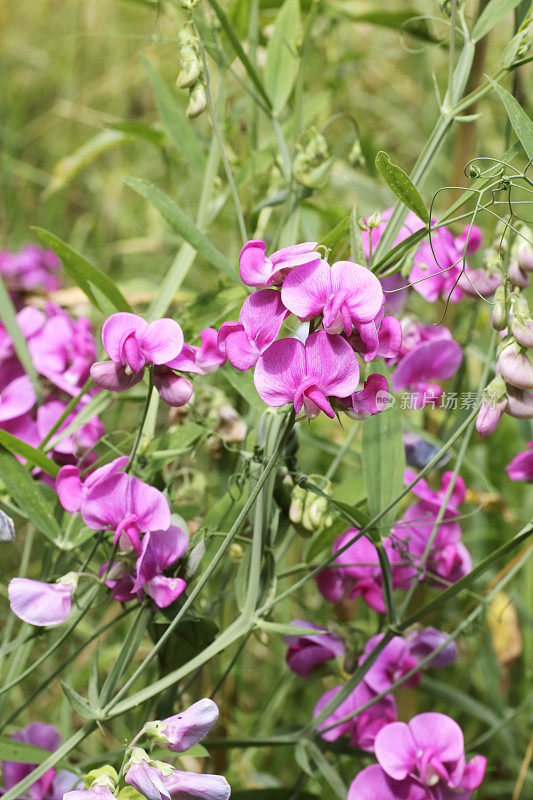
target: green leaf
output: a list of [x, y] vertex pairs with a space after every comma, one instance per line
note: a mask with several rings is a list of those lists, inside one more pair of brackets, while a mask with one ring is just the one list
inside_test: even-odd
[[477, 42], [493, 29], [502, 19], [520, 4], [523, 0], [490, 0], [480, 15], [474, 27], [472, 34], [472, 39]]
[[118, 653], [111, 670], [107, 676], [102, 688], [100, 696], [100, 701], [102, 705], [107, 704], [113, 695], [120, 679], [125, 670], [130, 666], [134, 659], [140, 644], [144, 636], [151, 614], [150, 608], [146, 607], [141, 607], [123, 642], [119, 653]]
[[42, 471], [53, 478], [57, 476], [59, 470], [59, 466], [45, 455], [42, 451], [34, 448], [30, 445], [14, 436], [6, 431], [0, 430], [0, 444], [11, 452], [21, 456], [35, 466], [39, 467]]
[[95, 715], [89, 704], [86, 700], [64, 681], [61, 681], [61, 685], [66, 698], [73, 711], [84, 719], [95, 719]]
[[307, 628], [303, 626], [298, 626], [287, 623], [277, 623], [258, 618], [255, 622], [259, 627], [267, 632], [275, 634], [283, 635], [302, 636], [315, 635], [318, 633], [316, 629]]
[[421, 197], [408, 175], [399, 167], [391, 162], [390, 158], [385, 151], [379, 151], [376, 157], [375, 163], [378, 170], [395, 195], [425, 223], [428, 219], [428, 213]]
[[267, 44], [265, 72], [265, 85], [267, 93], [272, 101], [273, 110], [277, 115], [283, 109], [292, 91], [298, 73], [299, 63], [298, 47], [301, 34], [301, 21], [299, 0], [286, 0], [277, 15], [273, 33]]
[[504, 105], [510, 122], [527, 155], [529, 161], [533, 160], [533, 122], [515, 98], [508, 92], [487, 76], [489, 81], [498, 94]]
[[73, 153], [59, 161], [53, 171], [51, 180], [44, 193], [45, 198], [64, 188], [77, 174], [81, 170], [90, 164], [103, 153], [130, 140], [130, 134], [117, 130], [105, 130], [98, 133]]
[[39, 764], [50, 756], [50, 751], [26, 743], [13, 740], [0, 735], [0, 760], [7, 761], [18, 762], [28, 764]]
[[178, 103], [176, 98], [151, 63], [145, 56], [141, 54], [140, 59], [144, 70], [152, 86], [155, 96], [158, 112], [173, 142], [196, 172], [202, 174], [205, 167], [205, 153], [199, 141], [197, 133], [193, 128], [185, 113]]
[[111, 278], [101, 270], [93, 265], [79, 253], [71, 248], [68, 244], [47, 230], [37, 227], [32, 227], [44, 244], [52, 249], [61, 260], [66, 271], [71, 278], [82, 290], [93, 304], [107, 316], [118, 311], [132, 312], [131, 307]]
[[339, 0], [331, 5], [331, 10], [354, 21], [383, 27], [409, 34], [428, 42], [440, 42], [441, 40], [431, 34], [426, 21], [420, 18], [420, 12], [415, 9], [396, 10], [390, 11], [385, 10], [367, 11], [359, 11], [360, 3], [349, 3], [344, 0]]
[[[404, 487], [405, 454], [398, 408], [394, 406], [370, 417], [363, 424], [362, 460], [365, 484], [367, 492], [370, 513], [373, 518], [401, 493]], [[386, 536], [390, 525], [394, 520], [396, 511], [394, 507], [380, 520], [379, 527]]]
[[199, 229], [191, 218], [186, 215], [176, 203], [165, 193], [156, 186], [148, 181], [137, 178], [125, 177], [124, 181], [128, 186], [145, 198], [158, 210], [176, 232], [195, 249], [198, 254], [204, 258], [214, 267], [225, 273], [234, 280], [238, 279], [237, 271], [224, 256]]
[[31, 381], [38, 400], [42, 395], [41, 387], [26, 340], [18, 324], [16, 314], [16, 310], [2, 278], [0, 276], [0, 318], [7, 332], [12, 340], [15, 351], [27, 374]]
[[61, 532], [53, 511], [38, 483], [33, 479], [27, 469], [9, 452], [2, 446], [0, 446], [0, 477], [8, 492], [27, 517], [35, 526], [41, 532], [51, 541], [57, 545], [61, 546]]
[[164, 146], [167, 139], [165, 133], [161, 130], [141, 121], [135, 120], [126, 120], [113, 123], [109, 123], [109, 127], [115, 130], [120, 131], [133, 137], [145, 140], [160, 148]]
[[221, 374], [225, 377], [228, 382], [247, 403], [253, 408], [259, 410], [264, 411], [265, 407], [263, 402], [259, 397], [255, 388], [251, 371], [240, 371], [229, 367], [223, 370]]

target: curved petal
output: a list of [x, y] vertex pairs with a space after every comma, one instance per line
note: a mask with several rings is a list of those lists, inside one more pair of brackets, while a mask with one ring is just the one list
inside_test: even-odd
[[270, 406], [277, 407], [292, 402], [296, 390], [301, 382], [305, 377], [306, 368], [305, 349], [303, 343], [293, 338], [285, 338], [275, 342], [263, 353], [256, 366], [254, 373], [254, 383], [261, 399]]
[[167, 530], [155, 530], [148, 533], [143, 539], [141, 555], [136, 562], [137, 576], [136, 588], [140, 588], [145, 582], [160, 574], [167, 568], [172, 565], [184, 555], [187, 550], [189, 542], [189, 537], [180, 527], [171, 525]]
[[36, 626], [51, 626], [60, 624], [68, 618], [71, 608], [71, 600], [74, 586], [69, 583], [63, 583], [49, 584], [38, 581], [22, 578], [14, 578], [9, 582], [8, 592], [11, 609], [23, 621]]
[[226, 353], [228, 361], [238, 370], [245, 371], [256, 365], [261, 354], [254, 340], [244, 331], [240, 331], [231, 333], [227, 336], [225, 344]]
[[168, 749], [173, 752], [181, 753], [186, 751], [201, 741], [217, 721], [219, 716], [219, 711], [215, 702], [209, 698], [203, 698], [181, 712], [161, 721], [160, 728], [167, 741]]
[[285, 279], [282, 286], [281, 295], [282, 302], [285, 307], [303, 321], [309, 319], [313, 316], [321, 313], [332, 292], [331, 283], [331, 269], [325, 260], [318, 261], [294, 267]]
[[144, 590], [154, 601], [159, 608], [165, 608], [172, 604], [182, 593], [186, 587], [186, 582], [182, 578], [174, 577], [167, 577], [159, 574], [144, 585]]
[[351, 784], [348, 791], [347, 800], [430, 800], [425, 788], [408, 779], [404, 781], [393, 781], [379, 765], [371, 765], [360, 772]]
[[453, 719], [444, 714], [436, 712], [427, 712], [415, 716], [410, 721], [408, 726], [416, 747], [422, 749], [431, 748], [438, 756], [441, 762], [455, 762], [464, 757], [464, 740], [461, 728]]
[[153, 376], [154, 386], [163, 400], [169, 405], [173, 407], [180, 407], [186, 404], [191, 399], [193, 392], [193, 387], [190, 381], [186, 378], [177, 374], [163, 365], [154, 369]]
[[348, 261], [340, 261], [333, 264], [331, 268], [331, 285], [334, 293], [344, 290], [349, 290], [346, 303], [350, 310], [353, 321], [363, 323], [373, 321], [382, 307], [384, 300], [383, 290], [379, 280], [367, 267]]
[[244, 325], [239, 321], [232, 320], [223, 323], [219, 329], [218, 333], [217, 342], [218, 348], [222, 354], [226, 354], [226, 340], [230, 333], [233, 333], [244, 330]]
[[105, 350], [110, 359], [117, 363], [122, 363], [123, 359], [123, 347], [125, 339], [132, 333], [139, 335], [149, 326], [144, 319], [138, 315], [128, 312], [120, 312], [110, 316], [104, 323], [102, 330], [102, 342]]
[[61, 505], [70, 513], [74, 513], [80, 510], [83, 498], [83, 488], [78, 467], [69, 465], [64, 466], [60, 469], [56, 479], [55, 486]]
[[416, 767], [417, 744], [414, 739], [409, 726], [402, 722], [394, 722], [387, 725], [378, 732], [375, 742], [375, 753], [380, 765], [391, 778], [400, 781], [404, 780]]
[[175, 770], [169, 775], [164, 778], [165, 784], [170, 793], [172, 800], [229, 800], [231, 789], [227, 781], [223, 776], [215, 775], [206, 775], [189, 772]]
[[150, 323], [145, 329], [137, 333], [137, 338], [141, 349], [147, 361], [149, 361], [157, 365], [164, 364], [176, 357], [184, 346], [184, 339], [182, 330], [179, 324], [174, 320], [167, 318], [163, 318]]
[[107, 362], [95, 362], [90, 369], [90, 375], [93, 380], [100, 388], [112, 391], [123, 391], [130, 388], [142, 380], [142, 372], [128, 374], [122, 365], [113, 361]]
[[93, 530], [115, 529], [129, 512], [129, 487], [130, 477], [124, 473], [119, 473], [107, 477], [90, 488], [82, 504], [81, 511], [82, 518], [86, 525]]
[[272, 265], [266, 257], [265, 253], [266, 249], [265, 243], [259, 240], [250, 240], [242, 247], [239, 257], [239, 273], [242, 280], [246, 285], [254, 287], [265, 286], [272, 272]]
[[137, 516], [137, 526], [141, 532], [158, 531], [165, 531], [169, 528], [171, 521], [171, 516], [168, 502], [161, 491], [135, 477], [129, 477], [129, 503], [128, 510]]
[[0, 422], [4, 422], [23, 415], [32, 409], [36, 401], [36, 397], [34, 389], [30, 379], [25, 375], [14, 379], [1, 393], [0, 406]]
[[255, 341], [259, 349], [263, 350], [275, 340], [284, 320], [289, 314], [282, 301], [279, 291], [272, 289], [261, 289], [248, 297], [243, 304], [239, 316], [239, 320], [249, 337]]
[[396, 392], [415, 383], [448, 379], [454, 375], [462, 362], [463, 354], [460, 345], [453, 340], [441, 339], [433, 339], [422, 343], [409, 351], [401, 361], [393, 374], [391, 379], [393, 390]]
[[338, 397], [346, 397], [356, 390], [359, 382], [359, 366], [357, 357], [348, 343], [341, 336], [328, 334], [324, 331], [319, 331], [309, 336], [305, 344], [306, 376], [315, 378], [317, 386], [325, 395], [332, 395]]
[[385, 316], [382, 321], [378, 333], [379, 342], [377, 351], [377, 355], [386, 358], [395, 358], [401, 353], [402, 339], [403, 335], [400, 321], [396, 318], [392, 316]]

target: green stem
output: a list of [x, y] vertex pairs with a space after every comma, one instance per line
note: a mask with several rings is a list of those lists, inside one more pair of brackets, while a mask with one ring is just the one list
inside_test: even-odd
[[130, 455], [129, 459], [124, 471], [128, 473], [132, 471], [138, 448], [142, 437], [147, 416], [154, 388], [152, 367], [149, 372], [149, 385], [144, 405], [141, 419]]

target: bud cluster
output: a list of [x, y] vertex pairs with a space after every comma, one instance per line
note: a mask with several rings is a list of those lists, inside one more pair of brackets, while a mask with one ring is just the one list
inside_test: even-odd
[[178, 43], [180, 62], [180, 70], [176, 81], [178, 88], [189, 89], [189, 102], [186, 112], [189, 118], [194, 119], [201, 115], [206, 109], [207, 101], [202, 65], [199, 58], [198, 47], [198, 42], [189, 26], [184, 26], [178, 34]]

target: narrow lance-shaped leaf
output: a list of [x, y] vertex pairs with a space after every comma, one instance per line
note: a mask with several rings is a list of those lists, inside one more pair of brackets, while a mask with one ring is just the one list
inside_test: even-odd
[[428, 214], [424, 203], [418, 191], [406, 173], [399, 167], [391, 162], [390, 158], [387, 153], [383, 151], [379, 151], [375, 159], [376, 166], [382, 176], [397, 197], [424, 222], [428, 220]]
[[49, 751], [33, 745], [18, 741], [2, 736], [0, 739], [0, 760], [5, 761], [16, 762], [30, 764], [39, 764], [51, 755]]
[[498, 94], [504, 105], [510, 122], [527, 155], [529, 160], [533, 160], [533, 122], [515, 98], [508, 92], [487, 76], [491, 84]]
[[9, 451], [23, 457], [34, 466], [36, 466], [48, 475], [55, 478], [59, 470], [58, 465], [44, 454], [42, 451], [35, 448], [6, 431], [0, 430], [0, 445], [4, 446]]
[[297, 50], [301, 33], [301, 22], [299, 0], [286, 0], [277, 15], [273, 32], [267, 46], [265, 73], [265, 86], [272, 103], [274, 112], [279, 113], [284, 107], [292, 91], [298, 73], [299, 59]]
[[90, 164], [103, 153], [130, 140], [130, 135], [124, 131], [114, 130], [105, 130], [98, 133], [70, 155], [61, 159], [53, 169], [51, 180], [44, 192], [46, 198], [68, 185], [81, 170]]
[[362, 233], [357, 220], [357, 209], [355, 203], [350, 216], [350, 245], [351, 257], [354, 262], [363, 266], [366, 262], [363, 247]]
[[503, 18], [520, 4], [523, 0], [490, 0], [481, 13], [474, 27], [472, 34], [472, 39], [477, 42], [493, 29]]
[[34, 227], [33, 229], [42, 241], [56, 253], [62, 262], [66, 271], [72, 279], [82, 290], [93, 304], [105, 314], [109, 315], [117, 311], [132, 311], [131, 307], [111, 278], [101, 270], [93, 265], [89, 261], [54, 234], [42, 228]]
[[154, 207], [158, 210], [176, 232], [195, 249], [197, 253], [207, 260], [211, 265], [225, 273], [237, 281], [237, 273], [226, 258], [201, 231], [190, 217], [184, 213], [178, 205], [166, 194], [152, 183], [141, 179], [128, 177], [123, 179], [128, 186], [151, 202]]

